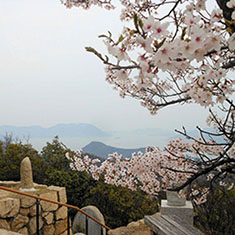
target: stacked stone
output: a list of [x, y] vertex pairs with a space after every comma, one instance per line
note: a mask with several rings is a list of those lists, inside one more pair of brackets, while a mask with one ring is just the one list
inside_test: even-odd
[[[0, 189], [0, 228], [8, 230], [13, 231], [26, 235], [36, 234], [36, 199], [7, 192]], [[63, 235], [67, 234], [67, 208], [58, 205], [43, 201], [40, 201], [39, 210], [39, 224], [40, 234], [49, 235]], [[63, 203], [67, 203], [66, 192], [65, 187], [60, 187], [52, 186], [48, 187], [44, 185], [40, 185], [34, 184], [34, 186], [37, 190], [37, 195], [40, 197]], [[15, 185], [20, 184], [17, 182], [0, 182], [0, 185], [7, 187], [10, 185]], [[42, 193], [38, 192], [42, 191]]]

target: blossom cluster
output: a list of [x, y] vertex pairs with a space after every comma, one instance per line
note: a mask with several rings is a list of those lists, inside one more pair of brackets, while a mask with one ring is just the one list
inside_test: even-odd
[[[96, 179], [103, 175], [106, 183], [123, 186], [135, 190], [138, 188], [150, 194], [156, 195], [160, 191], [172, 187], [173, 182], [184, 182], [188, 175], [184, 172], [190, 169], [190, 171], [195, 172], [190, 162], [186, 160], [186, 155], [181, 153], [180, 158], [173, 157], [171, 154], [152, 147], [145, 150], [148, 151], [144, 154], [140, 152], [138, 153], [133, 153], [131, 158], [125, 158], [124, 156], [114, 153], [109, 155], [108, 159], [97, 165], [98, 159], [95, 163], [90, 160], [88, 156], [83, 156], [82, 152], [78, 151], [73, 157], [67, 154], [67, 158], [71, 160], [71, 168], [75, 170], [81, 171], [85, 170]], [[177, 169], [177, 173], [171, 170], [166, 170], [169, 168]]]
[[[119, 90], [121, 96], [130, 95], [141, 100], [143, 106], [147, 107], [153, 114], [160, 108], [172, 103], [189, 102], [193, 102], [198, 103], [203, 106], [209, 106], [214, 105], [218, 101], [222, 103], [233, 91], [233, 81], [226, 76], [227, 72], [224, 66], [234, 53], [234, 34], [230, 37], [219, 22], [222, 18], [222, 12], [218, 10], [213, 11], [210, 16], [210, 21], [200, 15], [205, 7], [199, 8], [192, 2], [187, 4], [183, 14], [175, 11], [176, 19], [167, 18], [164, 20], [158, 19], [151, 15], [147, 17], [143, 17], [136, 13], [137, 22], [134, 29], [124, 28], [122, 36], [123, 40], [119, 43], [111, 41], [108, 37], [106, 43], [109, 54], [116, 58], [117, 62], [113, 64], [109, 63], [107, 69], [107, 75], [106, 79]], [[135, 55], [131, 57], [131, 53], [135, 48]], [[173, 21], [177, 19], [177, 23]]]
[[[138, 1], [122, 0], [123, 9], [120, 18], [127, 21], [133, 20], [133, 27], [125, 26], [118, 40], [114, 40], [110, 35], [105, 37], [104, 42], [107, 48], [108, 54], [103, 61], [106, 65], [106, 79], [115, 89], [119, 91], [122, 98], [128, 95], [140, 100], [142, 106], [146, 107], [154, 115], [159, 109], [172, 104], [194, 102], [206, 107], [215, 105], [218, 101], [223, 105], [223, 101], [234, 92], [234, 80], [228, 77], [228, 68], [232, 68], [234, 64], [235, 37], [235, 33], [230, 34], [225, 30], [225, 26], [223, 15], [223, 11], [216, 6], [214, 10], [209, 9], [207, 0], [191, 1], [148, 1], [144, 0]], [[64, 2], [68, 7], [74, 6], [88, 8], [92, 5], [106, 6], [113, 7], [111, 1], [87, 0], [68, 0]], [[227, 7], [234, 9], [234, 0], [227, 1]], [[234, 11], [231, 16], [233, 19]]]
[[[225, 146], [227, 145], [218, 145], [211, 141], [198, 138], [188, 142], [181, 138], [170, 141], [165, 150], [155, 147], [148, 147], [145, 154], [141, 153], [133, 153], [131, 158], [126, 158], [123, 156], [116, 153], [110, 154], [108, 158], [102, 162], [97, 159], [92, 160], [87, 156], [83, 154], [81, 150], [73, 155], [67, 153], [67, 157], [71, 162], [71, 169], [79, 171], [87, 171], [93, 178], [97, 180], [101, 177], [105, 180], [105, 183], [112, 184], [118, 186], [127, 187], [133, 190], [140, 189], [149, 194], [156, 195], [161, 191], [162, 191], [174, 188], [176, 184], [181, 185], [190, 180], [199, 172], [205, 171], [214, 164], [218, 164], [207, 174], [207, 179], [209, 182], [216, 178], [221, 178], [220, 185], [232, 190], [233, 185], [226, 183], [223, 179], [226, 173], [225, 169], [228, 165], [229, 160], [218, 165], [220, 156], [224, 154]], [[208, 187], [199, 188], [194, 186], [194, 182], [192, 179], [191, 186], [191, 197], [195, 202], [199, 204], [206, 201], [206, 196], [209, 191]], [[234, 145], [227, 155], [227, 160], [233, 159], [235, 163], [235, 157], [234, 153], [235, 147]]]
[[114, 9], [114, 6], [112, 5], [110, 0], [61, 0], [61, 3], [65, 5], [68, 8], [77, 7], [81, 7], [85, 9], [88, 9], [93, 5], [101, 7], [105, 6], [104, 7], [109, 10], [112, 9]]

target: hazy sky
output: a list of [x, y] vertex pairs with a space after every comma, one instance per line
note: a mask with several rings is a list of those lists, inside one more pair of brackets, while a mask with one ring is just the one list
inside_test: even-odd
[[61, 123], [91, 123], [104, 130], [117, 130], [147, 128], [165, 128], [170, 129], [184, 125], [190, 130], [198, 124], [203, 126], [206, 115], [205, 109], [195, 106], [178, 106], [167, 108], [155, 116], [150, 115], [148, 111], [139, 105], [138, 101], [131, 99], [121, 99], [118, 94], [105, 80], [105, 75], [102, 63], [94, 56], [85, 51], [84, 46], [91, 46], [104, 52], [103, 42], [97, 36], [110, 30], [118, 36], [121, 29], [118, 11], [108, 11], [94, 7], [88, 11], [80, 9], [67, 9], [57, 0], [42, 0], [38, 1], [24, 0], [9, 0], [5, 1], [0, 0], [0, 108], [1, 112], [0, 119], [0, 125], [39, 125], [46, 127]]

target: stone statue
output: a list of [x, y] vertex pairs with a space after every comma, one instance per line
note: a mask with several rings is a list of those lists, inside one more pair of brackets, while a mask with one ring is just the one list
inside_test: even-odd
[[31, 162], [29, 158], [30, 157], [26, 157], [22, 160], [20, 168], [20, 181], [21, 179], [20, 186], [20, 191], [35, 191], [33, 181], [32, 171]]

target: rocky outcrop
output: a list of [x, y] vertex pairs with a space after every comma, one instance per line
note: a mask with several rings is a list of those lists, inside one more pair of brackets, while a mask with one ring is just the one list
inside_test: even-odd
[[151, 235], [151, 233], [150, 228], [146, 225], [145, 224], [143, 219], [135, 222], [132, 222], [125, 227], [120, 227], [113, 230], [110, 230], [108, 233], [108, 235]]

